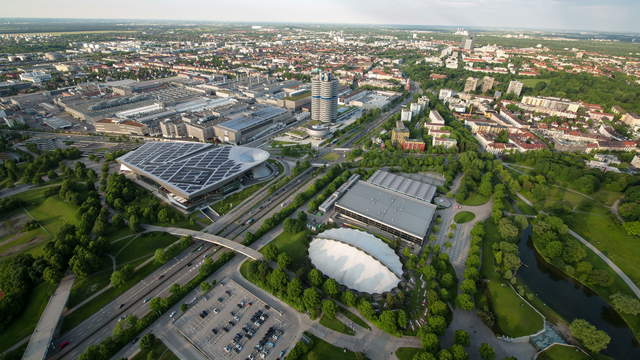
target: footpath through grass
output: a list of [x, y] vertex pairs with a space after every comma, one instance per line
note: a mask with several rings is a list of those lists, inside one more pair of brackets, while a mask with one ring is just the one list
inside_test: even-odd
[[605, 208], [594, 206], [586, 213], [581, 212], [564, 217], [567, 225], [595, 246], [618, 266], [638, 285], [640, 284], [640, 266], [638, 266], [638, 259], [640, 259], [640, 247], [636, 238], [627, 234], [622, 226], [614, 219], [612, 214]]
[[338, 310], [341, 313], [346, 317], [358, 325], [368, 330], [371, 330], [371, 328], [362, 318], [350, 311], [345, 308], [340, 306]]
[[322, 325], [328, 328], [341, 333], [352, 336], [356, 333], [349, 327], [337, 318], [330, 318], [324, 314], [323, 314], [319, 322]]
[[540, 360], [585, 360], [592, 358], [575, 347], [559, 345], [553, 345], [539, 355], [537, 359]]

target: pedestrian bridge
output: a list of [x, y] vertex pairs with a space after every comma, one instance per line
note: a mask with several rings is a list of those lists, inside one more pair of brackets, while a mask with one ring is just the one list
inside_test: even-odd
[[188, 236], [224, 247], [241, 254], [254, 260], [263, 260], [264, 258], [262, 254], [258, 251], [234, 241], [215, 235], [199, 231], [196, 231], [182, 228], [168, 227], [164, 227], [149, 225], [144, 225], [145, 230], [152, 232], [154, 231], [159, 232], [163, 232], [178, 236]]

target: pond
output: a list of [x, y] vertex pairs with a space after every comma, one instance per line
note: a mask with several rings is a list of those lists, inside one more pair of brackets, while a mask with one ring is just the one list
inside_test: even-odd
[[617, 313], [600, 297], [588, 289], [577, 283], [546, 263], [536, 252], [530, 239], [530, 227], [522, 233], [519, 244], [520, 257], [523, 265], [518, 271], [518, 276], [541, 300], [569, 322], [577, 318], [585, 319], [599, 329], [604, 331], [611, 337], [611, 341], [607, 349], [603, 353], [616, 359], [640, 359], [640, 348], [631, 331]]

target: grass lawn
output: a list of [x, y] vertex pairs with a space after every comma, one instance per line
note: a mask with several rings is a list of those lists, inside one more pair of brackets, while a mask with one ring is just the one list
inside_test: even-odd
[[252, 195], [266, 184], [266, 181], [261, 183], [252, 185], [232, 194], [221, 200], [215, 203], [211, 206], [218, 214], [223, 215], [227, 213], [233, 209], [233, 208]]
[[340, 306], [338, 311], [344, 315], [346, 317], [355, 323], [364, 328], [368, 330], [372, 329], [371, 328], [362, 318], [350, 311]]
[[526, 86], [532, 88], [534, 88], [538, 83], [543, 82], [547, 82], [550, 80], [546, 79], [519, 79], [521, 80], [517, 80], [521, 82]]
[[340, 159], [340, 155], [339, 154], [334, 152], [330, 152], [322, 156], [321, 158], [326, 161], [336, 161]]
[[343, 323], [343, 322], [336, 318], [330, 318], [323, 314], [320, 320], [320, 324], [328, 328], [339, 332], [344, 334], [353, 336], [356, 333], [352, 329]]
[[135, 272], [134, 276], [121, 287], [119, 288], [111, 288], [102, 294], [102, 295], [95, 298], [64, 318], [61, 331], [63, 333], [73, 328], [115, 299], [131, 287], [145, 278], [160, 266], [160, 265], [152, 261], [139, 270]]
[[[586, 250], [587, 255], [583, 261], [591, 263], [594, 270], [599, 269], [605, 270], [612, 282], [608, 285], [589, 284], [589, 286], [579, 279], [574, 278], [588, 287], [598, 295], [605, 301], [609, 302], [610, 296], [613, 294], [618, 292], [633, 297], [634, 295], [624, 281], [601, 259], [592, 251], [569, 235], [565, 241], [573, 241]], [[640, 315], [634, 315], [619, 313], [619, 314], [627, 324], [636, 337], [636, 338], [640, 338]], [[563, 269], [560, 268], [559, 265], [552, 262], [553, 266], [564, 273]], [[537, 252], [537, 243], [534, 238], [534, 246]], [[544, 261], [551, 262], [546, 257]]]
[[620, 225], [613, 219], [613, 215], [605, 208], [593, 206], [588, 213], [578, 213], [567, 216], [564, 219], [572, 229], [594, 245], [608, 257], [628, 275], [636, 284], [640, 284], [640, 267], [637, 265], [640, 258], [640, 250], [637, 239], [627, 234], [621, 225]]
[[154, 232], [152, 233], [146, 233], [139, 236], [124, 240], [119, 243], [123, 246], [117, 250], [113, 251], [116, 257], [117, 265], [119, 266], [133, 261], [143, 257], [148, 257], [152, 256], [156, 249], [164, 248], [174, 243], [178, 238], [170, 234], [159, 232]]
[[467, 211], [463, 211], [456, 213], [454, 217], [454, 221], [459, 224], [465, 223], [470, 221], [474, 219], [475, 218], [475, 214], [471, 212]]
[[519, 297], [518, 297], [513, 289], [507, 285], [496, 281], [489, 281], [487, 285], [493, 310], [496, 316], [496, 323], [501, 332], [505, 335], [512, 337], [517, 337], [532, 334], [542, 329], [543, 325], [543, 318], [530, 306]]
[[476, 193], [472, 194], [466, 199], [462, 202], [460, 204], [468, 206], [477, 206], [485, 204], [489, 199], [489, 198], [479, 194], [480, 193]]
[[[146, 360], [150, 358], [157, 360], [180, 360], [177, 356], [171, 352], [161, 340], [158, 339], [157, 338], [153, 348], [149, 352], [145, 351], [141, 351], [134, 356], [131, 360]], [[148, 356], [151, 355], [152, 357]]]
[[570, 346], [557, 345], [553, 345], [539, 355], [538, 358], [540, 360], [585, 360], [592, 358], [578, 349]]
[[402, 347], [396, 350], [395, 354], [398, 359], [399, 360], [412, 360], [414, 356], [424, 350], [420, 348]]
[[0, 253], [8, 251], [13, 247], [27, 244], [33, 241], [35, 244], [26, 246], [18, 253], [30, 253], [35, 256], [40, 253], [44, 245], [65, 223], [76, 224], [78, 223], [77, 207], [66, 203], [61, 200], [56, 196], [45, 198], [45, 194], [46, 188], [39, 188], [16, 195], [16, 197], [24, 200], [30, 203], [26, 208], [26, 213], [37, 220], [44, 228], [40, 228], [22, 233], [16, 238], [10, 242], [0, 246]]
[[19, 316], [5, 329], [0, 337], [0, 352], [5, 350], [33, 332], [36, 326], [42, 312], [46, 306], [50, 297], [55, 290], [56, 286], [43, 282], [34, 288], [27, 299], [28, 303], [21, 315]]
[[495, 269], [494, 257], [492, 249], [492, 244], [499, 242], [498, 230], [496, 224], [492, 221], [489, 220], [484, 223], [485, 233], [484, 241], [482, 243], [482, 259], [480, 272], [482, 277], [491, 280], [499, 280], [499, 277]]
[[292, 260], [291, 267], [293, 271], [301, 267], [306, 266], [309, 262], [307, 254], [308, 238], [307, 231], [296, 233], [283, 232], [270, 242], [278, 248], [279, 252], [284, 252], [288, 254]]
[[353, 360], [357, 359], [356, 353], [350, 351], [333, 345], [319, 338], [305, 332], [305, 335], [313, 339], [314, 345], [310, 352], [305, 355], [302, 359], [307, 360], [315, 359], [319, 359], [324, 360], [324, 359], [337, 360]]
[[495, 266], [492, 245], [499, 241], [497, 227], [493, 221], [487, 221], [485, 224], [485, 238], [483, 242], [481, 276], [488, 279], [487, 286], [488, 295], [492, 310], [496, 316], [496, 322], [498, 327], [503, 334], [512, 337], [517, 337], [532, 334], [543, 328], [543, 319], [536, 311], [519, 297], [512, 288], [501, 282], [500, 277], [496, 271]]

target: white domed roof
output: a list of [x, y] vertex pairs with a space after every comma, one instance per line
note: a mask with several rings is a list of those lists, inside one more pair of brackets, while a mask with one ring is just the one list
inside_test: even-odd
[[310, 243], [309, 254], [312, 264], [326, 275], [333, 278], [340, 283], [354, 290], [370, 293], [383, 293], [397, 287], [402, 275], [402, 265], [398, 257], [391, 248], [381, 240], [372, 235], [365, 232], [351, 229], [341, 228], [328, 230], [320, 234]]

